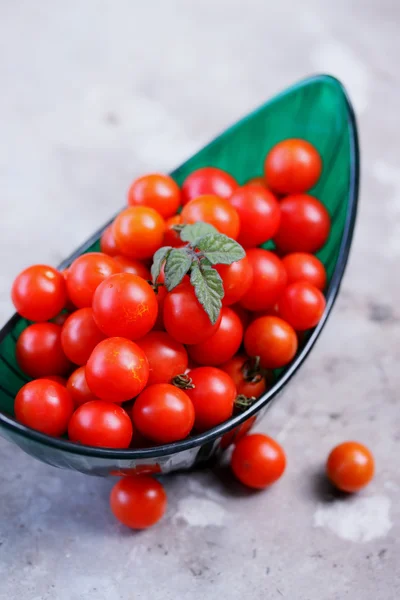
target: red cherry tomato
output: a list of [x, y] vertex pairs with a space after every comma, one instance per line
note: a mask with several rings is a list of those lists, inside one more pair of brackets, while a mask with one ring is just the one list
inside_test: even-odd
[[21, 272], [16, 278], [13, 283], [11, 295], [13, 303], [18, 313], [23, 317], [29, 320], [36, 321], [46, 321], [56, 316], [65, 307], [67, 300], [67, 295], [65, 281], [63, 275], [53, 268], [45, 265], [34, 265]]
[[123, 408], [111, 402], [107, 402], [100, 400], [94, 400], [85, 403], [78, 407], [73, 414], [68, 427], [68, 436], [71, 441], [89, 446], [109, 448], [128, 448], [132, 438], [132, 424], [129, 416]]
[[90, 307], [93, 299], [94, 293], [100, 283], [113, 274], [120, 272], [119, 267], [111, 257], [101, 253], [94, 252], [85, 254], [79, 257], [72, 263], [67, 272], [67, 288], [69, 297], [75, 306], [79, 308]]
[[375, 469], [373, 456], [367, 447], [357, 442], [349, 441], [336, 446], [331, 452], [327, 460], [326, 469], [327, 474], [332, 483], [340, 490], [350, 493], [357, 492], [368, 484], [373, 478]]
[[137, 259], [146, 259], [152, 257], [155, 252], [162, 246], [165, 228], [165, 222], [158, 212], [151, 207], [141, 206], [131, 206], [120, 213], [116, 218], [112, 227], [112, 231], [121, 254], [130, 258]]
[[221, 370], [225, 371], [232, 379], [235, 383], [238, 395], [243, 395], [249, 398], [257, 398], [263, 394], [267, 388], [266, 380], [261, 371], [254, 363], [254, 360], [242, 355], [237, 355], [232, 358], [220, 366]]
[[246, 329], [250, 322], [253, 315], [253, 313], [250, 313], [239, 304], [235, 304], [229, 308], [233, 309], [237, 315], [240, 319], [244, 330]]
[[166, 295], [164, 302], [163, 313], [164, 326], [169, 334], [176, 340], [184, 344], [195, 344], [203, 342], [217, 331], [221, 318], [221, 313], [214, 326], [210, 321], [208, 316], [201, 305], [196, 298], [193, 287], [187, 282], [183, 282]]
[[170, 383], [174, 377], [185, 372], [188, 365], [188, 356], [185, 347], [180, 343], [175, 340], [168, 334], [162, 331], [152, 331], [142, 338], [137, 342], [138, 346], [143, 350], [148, 360], [150, 369], [149, 374], [148, 385], [152, 385], [158, 383]]
[[228, 448], [232, 443], [236, 443], [249, 432], [256, 421], [256, 415], [248, 419], [240, 425], [229, 431], [221, 437], [220, 446], [223, 450], [224, 449]]
[[230, 204], [227, 200], [218, 197], [214, 195], [203, 195], [192, 200], [184, 206], [181, 214], [183, 223], [188, 224], [192, 224], [200, 221], [208, 223], [212, 225], [221, 233], [236, 240], [239, 234], [240, 222], [238, 213]]
[[138, 395], [147, 383], [149, 372], [149, 367], [147, 359], [143, 351], [132, 341], [119, 337], [114, 337], [101, 341], [93, 351], [87, 363], [85, 372], [88, 385], [91, 391], [99, 398], [113, 402], [124, 402]]
[[287, 276], [281, 260], [276, 255], [269, 251], [257, 248], [247, 251], [247, 257], [253, 270], [253, 278], [251, 286], [241, 299], [240, 303], [245, 309], [253, 311], [260, 311], [268, 309], [274, 305], [285, 288], [287, 281]]
[[113, 257], [119, 254], [119, 250], [116, 244], [112, 231], [112, 225], [109, 225], [104, 231], [100, 239], [100, 248], [101, 252], [108, 255]]
[[67, 430], [68, 424], [73, 412], [73, 402], [71, 396], [64, 386], [56, 382], [45, 379], [37, 379], [26, 384], [19, 391], [15, 399], [14, 408], [16, 419], [23, 424], [48, 435], [55, 436], [60, 436]]
[[157, 320], [158, 305], [155, 293], [149, 284], [142, 278], [129, 273], [120, 273], [110, 277], [97, 287], [93, 300], [93, 317], [100, 330], [108, 336], [120, 336], [135, 340], [142, 337], [151, 330]]
[[314, 146], [305, 140], [297, 139], [287, 139], [274, 146], [267, 156], [265, 163], [265, 174], [268, 187], [278, 193], [285, 194], [292, 194], [305, 192], [314, 186], [319, 179], [322, 169], [322, 161], [320, 155]]
[[203, 195], [215, 195], [221, 198], [228, 199], [239, 185], [233, 177], [221, 169], [214, 167], [205, 167], [197, 170], [192, 173], [187, 177], [182, 186], [182, 202], [184, 205], [196, 198]]
[[186, 390], [186, 393], [192, 401], [195, 412], [195, 429], [200, 432], [208, 430], [225, 421], [231, 417], [233, 412], [234, 403], [237, 393], [235, 385], [233, 381], [229, 375], [223, 371], [214, 367], [199, 367], [191, 370], [189, 376], [194, 387]]
[[162, 174], [149, 174], [136, 179], [132, 184], [128, 193], [128, 204], [131, 206], [145, 206], [150, 207], [157, 211], [164, 219], [173, 216], [178, 210], [181, 200], [181, 193], [179, 187], [170, 176]]
[[69, 316], [62, 328], [61, 337], [61, 342], [63, 350], [68, 359], [72, 362], [78, 365], [85, 365], [91, 353], [96, 345], [105, 338], [104, 334], [99, 330], [93, 318], [93, 312], [91, 308], [83, 308], [76, 311]]
[[281, 222], [278, 232], [274, 238], [276, 244], [279, 251], [283, 253], [296, 252], [303, 252], [314, 253], [324, 246], [328, 238], [330, 230], [330, 219], [328, 211], [320, 201], [310, 195], [302, 194], [285, 197], [280, 203], [281, 213]]
[[162, 484], [152, 477], [144, 475], [130, 477], [125, 477], [115, 484], [111, 491], [110, 500], [111, 509], [116, 519], [129, 528], [141, 530], [150, 527], [159, 521], [164, 514], [167, 506], [167, 497]]
[[220, 324], [216, 332], [209, 338], [201, 343], [189, 346], [188, 350], [191, 357], [197, 364], [215, 366], [222, 364], [231, 358], [238, 350], [242, 342], [243, 336], [243, 327], [240, 319], [234, 311], [227, 307], [222, 307]]
[[66, 383], [67, 390], [68, 390], [72, 398], [75, 408], [89, 401], [96, 400], [96, 396], [92, 393], [88, 386], [86, 379], [85, 372], [85, 367], [81, 366], [72, 373]]
[[319, 289], [305, 281], [300, 281], [291, 284], [286, 287], [278, 302], [278, 314], [294, 328], [298, 331], [304, 331], [312, 328], [316, 326], [320, 320], [324, 312], [326, 304], [325, 298]]
[[262, 434], [250, 434], [240, 439], [236, 445], [231, 458], [231, 467], [234, 474], [243, 484], [249, 487], [257, 489], [262, 489], [270, 485], [279, 479], [283, 475], [286, 465], [286, 459], [285, 454], [281, 446], [274, 439]]
[[65, 387], [67, 383], [67, 379], [63, 377], [56, 375], [50, 375], [45, 377], [46, 379], [60, 384], [61, 385], [62, 385]]
[[249, 356], [260, 357], [261, 367], [268, 369], [273, 369], [280, 368], [288, 364], [294, 357], [297, 351], [298, 343], [297, 337], [293, 327], [278, 317], [272, 316], [264, 316], [253, 321], [245, 332], [244, 341], [246, 352]]
[[70, 315], [70, 313], [66, 312], [62, 312], [52, 319], [51, 318], [51, 322], [57, 325], [62, 326], [63, 326], [66, 321]]
[[152, 280], [151, 279], [151, 275], [149, 269], [140, 261], [128, 258], [121, 255], [113, 256], [115, 262], [117, 263], [120, 268], [121, 272], [128, 273], [139, 276], [148, 281]]
[[229, 203], [235, 208], [239, 216], [240, 222], [240, 231], [237, 241], [245, 248], [251, 248], [262, 244], [271, 239], [277, 233], [280, 222], [280, 207], [278, 201], [270, 191], [259, 186], [251, 185], [246, 185], [236, 190], [229, 199]]
[[257, 186], [267, 189], [267, 185], [264, 177], [260, 176], [259, 177], [255, 177], [248, 180], [245, 185], [247, 186], [251, 185], [252, 186]]
[[180, 214], [172, 217], [166, 220], [166, 227], [163, 244], [165, 246], [180, 247], [186, 244], [182, 241], [178, 232], [173, 229], [176, 225], [182, 225], [182, 217]]
[[323, 263], [316, 257], [308, 253], [297, 252], [297, 253], [288, 254], [281, 260], [284, 266], [288, 277], [288, 284], [300, 281], [306, 281], [323, 291], [326, 285], [327, 276]]
[[146, 438], [161, 444], [172, 442], [186, 438], [189, 434], [193, 427], [194, 421], [194, 410], [193, 405], [187, 394], [182, 390], [170, 384], [161, 383], [146, 387], [136, 399], [134, 403], [132, 415], [135, 428]]
[[168, 292], [165, 286], [161, 285], [155, 289], [155, 291], [158, 307], [158, 313], [156, 322], [153, 328], [154, 330], [158, 330], [165, 331], [164, 321], [163, 314], [164, 306], [164, 302]]
[[240, 300], [249, 289], [252, 283], [253, 277], [253, 269], [246, 255], [244, 258], [229, 265], [217, 265], [216, 269], [222, 278], [224, 290], [224, 296], [221, 303], [226, 306], [234, 304]]
[[72, 365], [64, 354], [61, 343], [61, 327], [53, 323], [38, 323], [29, 326], [22, 332], [18, 339], [16, 346], [16, 357], [19, 367], [29, 376], [34, 378], [45, 377], [48, 375], [65, 375], [70, 369]]

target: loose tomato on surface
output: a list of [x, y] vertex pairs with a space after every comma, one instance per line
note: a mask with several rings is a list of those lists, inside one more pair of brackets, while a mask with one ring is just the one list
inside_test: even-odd
[[183, 224], [192, 224], [200, 221], [208, 223], [212, 225], [221, 233], [235, 240], [237, 239], [239, 233], [240, 225], [239, 215], [233, 206], [227, 200], [214, 195], [202, 195], [192, 200], [184, 206], [181, 214]]
[[72, 365], [64, 353], [61, 342], [61, 335], [62, 327], [53, 323], [37, 323], [29, 326], [21, 333], [16, 344], [16, 356], [17, 362], [22, 371], [33, 378], [44, 377], [48, 375], [65, 375], [71, 369]]
[[37, 379], [26, 384], [19, 391], [15, 399], [14, 408], [16, 419], [23, 424], [48, 435], [59, 436], [66, 432], [68, 424], [73, 412], [73, 402], [71, 396], [64, 386], [57, 382], [45, 379]]
[[322, 160], [318, 152], [314, 146], [305, 140], [299, 139], [287, 139], [274, 146], [268, 154], [266, 158], [264, 167], [266, 180], [268, 187], [274, 191], [281, 194], [293, 194], [306, 192], [316, 184], [322, 172]]
[[289, 284], [299, 281], [306, 281], [322, 291], [325, 289], [327, 278], [325, 267], [321, 261], [315, 256], [311, 254], [302, 252], [297, 252], [286, 255], [282, 260], [287, 274]]
[[252, 357], [260, 357], [260, 363], [263, 368], [270, 369], [280, 368], [288, 364], [294, 357], [297, 351], [298, 343], [297, 337], [293, 327], [280, 318], [273, 316], [264, 316], [253, 321], [245, 332], [244, 343], [247, 354]]
[[85, 373], [87, 382], [90, 389], [98, 398], [112, 402], [124, 402], [138, 395], [146, 385], [149, 377], [149, 366], [146, 356], [139, 346], [130, 340], [120, 337], [113, 337], [104, 340], [97, 345], [93, 351], [86, 366]]
[[268, 309], [274, 305], [285, 288], [287, 281], [287, 276], [281, 260], [276, 255], [269, 251], [259, 248], [254, 248], [247, 251], [247, 257], [253, 270], [253, 278], [251, 286], [241, 299], [239, 304], [246, 309], [253, 311], [260, 311]]
[[244, 355], [237, 355], [232, 358], [219, 367], [228, 374], [235, 383], [238, 395], [242, 395], [248, 398], [252, 397], [257, 398], [263, 394], [267, 388], [267, 383], [265, 377], [256, 363], [255, 360]]
[[174, 230], [174, 227], [182, 224], [182, 217], [180, 214], [171, 217], [166, 220], [166, 229], [165, 229], [163, 245], [165, 246], [180, 247], [186, 244], [182, 241], [178, 232]]
[[224, 292], [224, 296], [222, 300], [222, 305], [227, 306], [237, 303], [249, 289], [252, 283], [253, 277], [253, 269], [246, 255], [244, 258], [229, 265], [217, 265], [216, 269], [221, 277], [223, 282]]
[[73, 414], [70, 420], [68, 428], [69, 439], [74, 442], [90, 446], [110, 448], [128, 448], [132, 438], [132, 425], [130, 417], [124, 409], [112, 402], [108, 402], [100, 400], [94, 400], [85, 403], [78, 407]]
[[116, 244], [115, 239], [112, 232], [112, 225], [109, 225], [104, 231], [100, 239], [100, 248], [101, 252], [108, 255], [113, 257], [119, 254], [119, 250]]
[[319, 289], [305, 281], [298, 281], [287, 286], [280, 297], [278, 304], [278, 314], [294, 328], [298, 331], [303, 331], [315, 327], [319, 322], [324, 312], [326, 304], [325, 298]]
[[66, 383], [66, 387], [70, 394], [72, 398], [75, 408], [89, 401], [96, 400], [97, 398], [90, 390], [86, 380], [85, 370], [85, 366], [81, 366], [72, 373], [68, 379]]
[[121, 253], [129, 258], [138, 259], [146, 259], [151, 258], [156, 251], [162, 246], [165, 229], [165, 221], [157, 211], [150, 207], [142, 206], [131, 206], [120, 213], [116, 218], [112, 227], [112, 232]]
[[231, 309], [227, 307], [222, 307], [220, 324], [216, 332], [209, 338], [201, 343], [189, 346], [188, 351], [193, 361], [200, 365], [206, 365], [217, 366], [229, 360], [238, 350], [242, 342], [243, 336], [243, 327], [240, 319], [236, 313]]
[[80, 256], [72, 263], [67, 272], [67, 288], [68, 294], [73, 304], [79, 308], [90, 307], [92, 303], [94, 293], [100, 283], [112, 275], [120, 272], [120, 267], [114, 262], [113, 258], [102, 253], [92, 252]]
[[327, 476], [336, 487], [342, 491], [350, 493], [357, 492], [368, 484], [373, 479], [375, 467], [373, 455], [367, 447], [357, 442], [349, 441], [336, 446], [331, 452], [326, 463], [326, 468]]
[[240, 439], [235, 446], [231, 459], [231, 467], [233, 472], [237, 479], [247, 486], [256, 489], [262, 489], [270, 485], [279, 479], [283, 475], [286, 465], [286, 458], [282, 448], [274, 439], [262, 434], [250, 434]]
[[55, 269], [49, 266], [43, 265], [34, 265], [22, 271], [16, 278], [13, 283], [11, 293], [12, 301], [18, 313], [23, 317], [29, 320], [36, 321], [46, 321], [55, 317], [65, 306], [67, 302], [67, 294], [65, 282], [63, 275]]
[[151, 281], [151, 276], [150, 271], [143, 262], [134, 259], [130, 259], [122, 255], [118, 255], [113, 257], [115, 261], [120, 268], [121, 272], [133, 274], [143, 278], [148, 281]]
[[149, 377], [147, 385], [159, 383], [170, 383], [174, 377], [185, 372], [188, 365], [188, 356], [185, 347], [174, 339], [168, 333], [161, 331], [152, 331], [137, 342], [138, 346], [144, 351], [149, 363]]
[[63, 325], [61, 333], [61, 342], [64, 353], [70, 361], [78, 365], [85, 365], [91, 353], [96, 345], [105, 338], [104, 334], [100, 331], [93, 319], [93, 312], [91, 308], [82, 308], [71, 314]]
[[275, 196], [268, 190], [254, 185], [246, 185], [237, 189], [229, 199], [229, 203], [235, 208], [239, 216], [240, 222], [240, 231], [237, 240], [244, 248], [252, 248], [261, 245], [274, 237], [278, 230], [280, 222], [280, 206]]
[[238, 186], [236, 180], [229, 174], [221, 169], [214, 167], [205, 167], [197, 170], [190, 174], [185, 180], [182, 186], [182, 202], [184, 205], [196, 198], [203, 195], [215, 195], [221, 198], [228, 199]]
[[164, 218], [172, 217], [177, 211], [181, 202], [181, 192], [179, 187], [170, 176], [163, 174], [156, 173], [142, 176], [135, 180], [130, 187], [128, 194], [128, 204], [131, 206], [145, 206], [153, 208]]
[[135, 529], [144, 529], [150, 527], [159, 521], [165, 513], [167, 505], [167, 497], [164, 488], [160, 482], [149, 476], [142, 475], [133, 477], [125, 477], [115, 484], [111, 491], [110, 500], [111, 509], [116, 519], [126, 526]]

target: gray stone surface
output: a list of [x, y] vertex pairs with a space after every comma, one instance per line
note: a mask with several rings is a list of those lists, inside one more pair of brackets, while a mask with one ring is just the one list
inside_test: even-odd
[[[306, 600], [394, 600], [399, 598], [399, 449], [400, 327], [398, 266], [400, 255], [399, 35], [400, 6], [397, 0], [367, 1], [279, 0], [225, 0], [132, 2], [128, 0], [79, 2], [3, 0], [0, 5], [0, 206], [0, 316], [4, 321], [11, 310], [8, 294], [13, 275], [32, 261], [58, 262], [124, 203], [124, 194], [133, 175], [151, 169], [170, 169], [233, 121], [283, 87], [308, 74], [327, 70], [348, 84], [360, 121], [363, 172], [361, 205], [353, 252], [338, 304], [312, 356], [260, 427], [280, 440], [287, 450], [288, 470], [280, 484], [263, 493], [249, 494], [224, 475], [205, 472], [165, 479], [169, 500], [168, 515], [155, 529], [136, 534], [117, 525], [108, 511], [108, 494], [113, 482], [60, 471], [35, 461], [10, 444], [0, 440], [0, 598], [47, 600], [156, 600], [240, 598]], [[321, 464], [332, 445], [350, 437], [369, 443], [377, 459], [377, 477], [367, 490], [354, 499], [333, 499], [320, 476]]]

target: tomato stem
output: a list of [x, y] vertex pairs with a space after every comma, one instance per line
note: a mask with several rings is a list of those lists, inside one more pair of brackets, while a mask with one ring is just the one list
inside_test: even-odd
[[243, 411], [250, 407], [255, 401], [256, 399], [254, 396], [248, 397], [243, 394], [239, 394], [236, 398], [234, 402], [234, 407], [240, 411]]
[[245, 381], [253, 383], [257, 383], [261, 381], [263, 377], [262, 371], [260, 365], [260, 356], [255, 356], [257, 357], [252, 357], [245, 361], [241, 369], [242, 370]]
[[196, 388], [194, 387], [196, 386], [192, 383], [192, 379], [189, 376], [188, 374], [181, 374], [174, 377], [171, 382], [172, 384], [173, 385], [183, 390]]

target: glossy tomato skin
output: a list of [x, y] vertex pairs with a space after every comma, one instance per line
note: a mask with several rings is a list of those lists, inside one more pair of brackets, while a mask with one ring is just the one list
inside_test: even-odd
[[261, 187], [265, 189], [268, 189], [267, 186], [265, 179], [263, 176], [257, 176], [259, 177], [254, 177], [248, 180], [245, 185], [247, 186], [249, 185], [253, 186], [257, 186]]
[[279, 317], [271, 316], [265, 316], [255, 319], [249, 326], [245, 333], [244, 342], [246, 352], [249, 356], [256, 357], [260, 357], [261, 366], [266, 369], [275, 369], [280, 368], [288, 364], [294, 357], [297, 351], [298, 343], [296, 334], [292, 326], [287, 323]]
[[149, 364], [143, 351], [133, 342], [120, 336], [106, 339], [99, 343], [93, 351], [86, 366], [85, 373], [87, 382], [90, 389], [98, 398], [112, 402], [122, 402], [127, 401], [136, 396], [141, 392], [147, 383], [149, 375]]
[[214, 167], [205, 167], [197, 170], [192, 173], [187, 177], [182, 186], [182, 202], [184, 205], [196, 198], [203, 195], [215, 195], [221, 198], [228, 199], [239, 185], [233, 177], [221, 169]]
[[93, 299], [94, 293], [100, 283], [112, 275], [120, 271], [119, 267], [111, 257], [101, 253], [92, 252], [80, 256], [72, 263], [67, 272], [67, 288], [68, 294], [73, 304], [79, 308], [90, 307]]
[[315, 327], [319, 322], [324, 312], [326, 304], [325, 297], [319, 289], [305, 281], [298, 281], [287, 286], [281, 296], [278, 302], [278, 314], [293, 327], [296, 331], [303, 331]]
[[164, 300], [163, 313], [163, 319], [165, 328], [171, 337], [184, 344], [195, 344], [203, 342], [217, 331], [221, 318], [221, 313], [214, 326], [210, 321], [208, 316], [195, 296], [194, 290], [189, 282], [183, 282], [166, 295]]
[[67, 381], [68, 380], [64, 377], [63, 377], [56, 375], [50, 375], [45, 377], [46, 379], [51, 381], [56, 382], [66, 387]]
[[100, 248], [101, 252], [108, 255], [113, 257], [119, 254], [119, 250], [116, 244], [112, 231], [112, 225], [109, 225], [104, 231], [100, 239]]
[[193, 427], [194, 421], [194, 410], [193, 405], [186, 392], [170, 384], [161, 383], [146, 387], [135, 400], [132, 413], [134, 426], [144, 437], [158, 443], [169, 443], [186, 438], [189, 434]]
[[157, 298], [150, 284], [141, 277], [128, 273], [120, 273], [110, 277], [97, 287], [93, 300], [93, 317], [100, 330], [107, 336], [119, 336], [134, 340], [141, 338], [152, 329], [157, 319], [158, 307]]
[[96, 400], [96, 396], [92, 393], [88, 386], [86, 379], [85, 371], [85, 367], [81, 366], [72, 373], [68, 379], [66, 383], [66, 387], [70, 394], [72, 398], [75, 408], [89, 401]]
[[234, 449], [231, 459], [231, 467], [233, 472], [237, 479], [247, 486], [256, 489], [262, 489], [276, 482], [284, 473], [286, 466], [286, 459], [285, 454], [281, 446], [273, 439], [265, 435], [256, 433], [242, 437], [237, 443]]
[[71, 396], [64, 386], [54, 381], [43, 379], [37, 379], [26, 384], [19, 391], [15, 399], [14, 408], [16, 419], [23, 424], [36, 430], [51, 436], [59, 436], [66, 432], [68, 424], [73, 412], [73, 402]]
[[213, 367], [199, 367], [191, 370], [189, 376], [195, 388], [186, 389], [186, 392], [193, 404], [195, 412], [195, 429], [200, 432], [205, 431], [214, 427], [230, 418], [233, 412], [234, 403], [237, 393], [235, 384], [229, 375], [220, 369]]
[[108, 402], [100, 400], [94, 400], [85, 403], [78, 407], [73, 414], [68, 427], [68, 436], [71, 441], [89, 446], [112, 448], [128, 448], [132, 438], [132, 424], [129, 416], [123, 408], [112, 402]]
[[244, 355], [237, 355], [232, 358], [219, 367], [228, 374], [235, 383], [238, 395], [243, 395], [249, 398], [253, 397], [256, 398], [260, 397], [267, 389], [267, 385], [265, 377], [260, 372], [256, 373], [252, 373], [251, 364], [249, 364], [249, 368], [246, 368], [246, 364], [252, 359]]
[[228, 200], [219, 197], [214, 195], [203, 195], [192, 200], [184, 206], [181, 214], [183, 224], [192, 224], [201, 221], [211, 224], [221, 233], [235, 240], [237, 239], [239, 233], [240, 223], [239, 216], [236, 210], [231, 205]]
[[236, 313], [228, 307], [222, 307], [221, 314], [221, 322], [216, 332], [209, 338], [201, 343], [189, 346], [188, 350], [191, 358], [196, 364], [203, 365], [217, 366], [229, 360], [238, 350], [242, 342], [243, 336], [243, 327], [240, 319]]
[[349, 441], [338, 445], [331, 452], [328, 458], [326, 466], [327, 476], [336, 487], [344, 492], [353, 493], [358, 491], [365, 487], [372, 479], [374, 475], [375, 468], [373, 455], [367, 447], [362, 444], [353, 441]]
[[111, 491], [110, 500], [111, 509], [116, 519], [126, 526], [135, 529], [141, 530], [152, 526], [160, 520], [166, 511], [167, 503], [167, 497], [164, 488], [160, 482], [150, 476], [144, 475], [130, 477], [125, 477], [115, 484]]
[[322, 171], [322, 160], [318, 152], [314, 146], [305, 140], [297, 139], [287, 139], [274, 146], [267, 156], [265, 162], [265, 176], [268, 187], [274, 191], [281, 194], [292, 194], [305, 192], [311, 188], [317, 183]]
[[19, 366], [26, 374], [34, 378], [44, 377], [48, 375], [58, 375], [62, 376], [69, 372], [72, 365], [63, 352], [61, 341], [61, 327], [53, 323], [38, 323], [29, 326], [22, 332], [18, 339], [16, 346], [16, 358]]
[[157, 211], [164, 219], [173, 216], [177, 211], [180, 205], [181, 197], [181, 192], [179, 187], [169, 175], [156, 173], [142, 176], [135, 180], [130, 187], [128, 194], [128, 204], [131, 206], [145, 206], [150, 207]]
[[115, 261], [120, 268], [121, 272], [126, 273], [130, 273], [141, 277], [147, 281], [151, 281], [151, 277], [150, 270], [142, 262], [138, 260], [130, 259], [121, 255], [118, 255], [113, 257]]
[[163, 244], [164, 246], [181, 247], [185, 245], [185, 242], [182, 241], [178, 232], [173, 229], [176, 225], [182, 225], [182, 216], [179, 214], [171, 217], [166, 220], [166, 227], [165, 231]]
[[85, 365], [91, 353], [96, 345], [105, 338], [104, 334], [99, 330], [93, 318], [93, 312], [91, 308], [82, 308], [71, 314], [63, 325], [61, 333], [61, 342], [64, 353], [70, 361], [78, 365]]
[[133, 259], [146, 259], [151, 258], [158, 249], [162, 246], [165, 229], [165, 221], [157, 211], [150, 207], [144, 206], [131, 206], [120, 213], [116, 218], [111, 229], [121, 254]]
[[316, 252], [323, 247], [328, 238], [330, 230], [330, 217], [328, 211], [321, 202], [312, 196], [306, 194], [290, 195], [283, 199], [280, 204], [281, 212], [281, 220], [279, 229], [274, 239], [278, 249], [281, 253], [285, 254], [293, 252], [303, 252], [312, 253]]
[[157, 319], [155, 324], [153, 328], [155, 330], [165, 331], [163, 312], [164, 310], [164, 305], [165, 299], [168, 293], [166, 287], [160, 284], [155, 291], [158, 306], [158, 310]]
[[53, 268], [45, 265], [34, 265], [22, 271], [13, 282], [11, 294], [13, 303], [18, 313], [23, 317], [32, 321], [46, 321], [55, 317], [65, 306], [67, 302], [67, 294], [65, 282], [63, 275]]
[[147, 385], [152, 385], [158, 383], [170, 383], [174, 377], [185, 372], [188, 366], [188, 357], [186, 349], [183, 345], [172, 338], [168, 333], [161, 331], [152, 331], [137, 342], [138, 346], [144, 351], [149, 363], [149, 377]]
[[282, 260], [283, 264], [287, 274], [289, 284], [299, 281], [305, 281], [313, 285], [323, 292], [326, 286], [327, 277], [325, 268], [322, 262], [315, 256], [309, 253], [296, 252], [286, 255]]
[[244, 258], [229, 265], [217, 265], [216, 269], [221, 277], [223, 282], [224, 292], [224, 296], [221, 303], [225, 306], [229, 306], [238, 302], [250, 288], [253, 280], [253, 269], [246, 255]]
[[262, 311], [270, 308], [275, 304], [283, 291], [287, 282], [287, 275], [281, 260], [272, 252], [259, 248], [254, 248], [247, 251], [247, 257], [251, 265], [253, 272], [253, 279], [249, 289], [240, 300], [240, 305], [248, 310], [255, 311]]
[[261, 245], [274, 237], [278, 230], [280, 222], [280, 206], [275, 196], [270, 191], [259, 186], [251, 185], [245, 185], [235, 191], [229, 199], [229, 203], [235, 208], [239, 216], [240, 222], [240, 231], [237, 240], [244, 248], [252, 248]]

